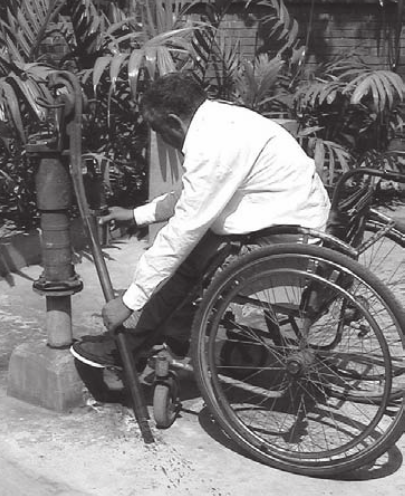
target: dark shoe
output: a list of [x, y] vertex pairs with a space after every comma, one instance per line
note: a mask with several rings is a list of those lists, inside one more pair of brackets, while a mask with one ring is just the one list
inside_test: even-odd
[[[78, 360], [90, 366], [97, 368], [118, 368], [122, 370], [123, 366], [120, 354], [116, 345], [114, 334], [109, 332], [99, 335], [87, 335], [82, 337], [80, 341], [74, 343], [70, 349], [72, 355]], [[145, 340], [145, 336], [133, 336], [127, 333], [127, 343], [134, 355], [135, 365], [138, 373], [142, 372], [146, 366], [146, 359], [142, 354], [141, 348], [142, 344]]]
[[189, 350], [189, 345], [191, 344], [187, 341], [188, 342], [182, 342], [172, 338], [168, 336], [165, 337], [165, 342], [175, 357], [180, 359], [185, 358]]
[[76, 342], [71, 346], [70, 350], [73, 356], [78, 360], [90, 366], [98, 368], [115, 367], [122, 368], [122, 362], [114, 338], [109, 332], [98, 336], [84, 336], [80, 341]]

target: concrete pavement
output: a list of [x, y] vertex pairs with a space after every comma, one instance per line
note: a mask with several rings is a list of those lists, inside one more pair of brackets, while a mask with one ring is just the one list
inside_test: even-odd
[[[258, 496], [278, 495], [299, 492], [301, 496], [367, 496], [405, 496], [405, 471], [401, 454], [405, 451], [405, 439], [401, 439], [390, 451], [374, 464], [338, 480], [313, 479], [279, 471], [260, 464], [240, 454], [212, 421], [191, 378], [186, 378], [182, 396], [183, 408], [180, 417], [170, 429], [165, 431], [154, 430], [156, 442], [145, 447], [131, 410], [122, 402], [99, 402], [87, 392], [85, 405], [66, 413], [56, 413], [8, 397], [6, 393], [8, 360], [14, 347], [23, 343], [35, 343], [46, 338], [44, 331], [45, 315], [45, 300], [32, 291], [32, 282], [41, 274], [41, 267], [35, 265], [24, 269], [10, 278], [0, 281], [0, 496], [247, 496], [253, 493]], [[104, 300], [97, 279], [94, 266], [88, 254], [81, 252], [78, 256], [76, 269], [84, 281], [84, 290], [72, 298], [74, 335], [102, 332], [100, 310]], [[115, 289], [125, 289], [131, 281], [133, 268], [146, 246], [146, 242], [132, 239], [114, 241], [114, 246], [105, 250]], [[114, 375], [106, 376], [106, 381], [119, 392], [121, 383]], [[146, 387], [145, 391], [150, 408], [150, 391]]]

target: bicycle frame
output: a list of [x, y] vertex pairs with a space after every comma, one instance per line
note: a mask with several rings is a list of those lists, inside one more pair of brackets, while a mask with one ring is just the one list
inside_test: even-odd
[[332, 200], [332, 209], [336, 208], [338, 207], [338, 203], [342, 197], [342, 193], [348, 180], [352, 179], [356, 176], [368, 175], [372, 177], [378, 177], [385, 180], [392, 181], [400, 183], [405, 183], [405, 174], [397, 172], [382, 170], [373, 169], [364, 167], [365, 168], [358, 168], [350, 170], [344, 173], [336, 183], [335, 189]]

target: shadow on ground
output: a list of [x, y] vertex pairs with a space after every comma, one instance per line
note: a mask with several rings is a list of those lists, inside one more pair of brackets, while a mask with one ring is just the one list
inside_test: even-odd
[[[76, 361], [78, 372], [95, 401], [102, 403], [118, 403], [131, 409], [131, 400], [125, 393], [121, 379], [117, 373], [106, 374], [103, 370], [90, 367]], [[394, 445], [381, 457], [368, 465], [356, 470], [350, 471], [329, 479], [340, 481], [362, 481], [380, 479], [390, 476], [401, 468], [403, 461], [402, 452]], [[193, 414], [198, 417], [199, 425], [211, 438], [224, 447], [242, 456], [253, 459], [225, 434], [219, 425], [213, 418], [207, 407], [202, 408], [200, 412], [196, 413], [183, 406], [179, 411], [179, 417], [182, 418], [182, 413]], [[189, 400], [199, 398], [200, 394], [196, 384], [191, 377], [183, 377], [181, 383], [180, 401], [184, 404]], [[142, 376], [142, 383], [145, 399], [148, 406], [153, 405], [153, 372], [150, 368]]]
[[[347, 472], [336, 477], [328, 477], [332, 480], [349, 481], [361, 481], [379, 479], [392, 475], [401, 468], [403, 461], [403, 457], [401, 451], [394, 445], [382, 456], [373, 462], [359, 469]], [[227, 448], [243, 456], [251, 458], [247, 453], [242, 450], [229, 438], [215, 421], [206, 406], [199, 414], [199, 421], [202, 428], [215, 440]]]

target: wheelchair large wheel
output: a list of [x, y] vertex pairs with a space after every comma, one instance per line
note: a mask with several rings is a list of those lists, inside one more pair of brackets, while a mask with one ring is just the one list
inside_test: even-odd
[[[404, 338], [405, 314], [389, 290], [359, 263], [337, 252], [316, 246], [285, 244], [259, 249], [240, 258], [218, 275], [205, 293], [193, 325], [192, 354], [195, 375], [206, 404], [215, 419], [231, 439], [257, 460], [278, 468], [307, 475], [327, 476], [358, 468], [373, 461], [385, 452], [402, 434], [405, 425], [404, 395], [391, 402], [394, 366], [385, 332], [401, 343], [401, 352], [396, 351], [396, 360], [404, 364]], [[250, 351], [256, 344], [260, 360], [248, 364], [245, 373], [241, 374], [242, 363], [224, 362], [222, 351], [231, 338], [234, 344], [248, 342]]]

